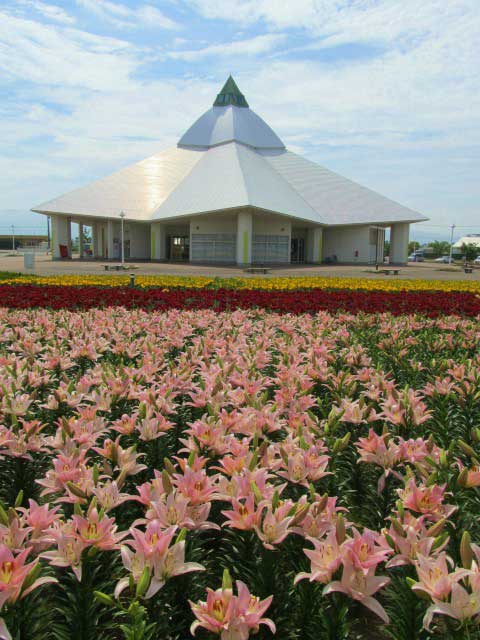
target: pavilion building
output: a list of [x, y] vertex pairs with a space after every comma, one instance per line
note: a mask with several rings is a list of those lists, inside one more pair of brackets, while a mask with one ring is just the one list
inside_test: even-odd
[[99, 180], [31, 209], [52, 218], [52, 254], [54, 259], [71, 256], [71, 223], [79, 223], [80, 257], [84, 257], [83, 226], [92, 227], [92, 258], [118, 261], [121, 255], [122, 225], [125, 257], [129, 260], [180, 261], [245, 265], [256, 264], [315, 263], [325, 261], [366, 264], [383, 261], [385, 230], [390, 227], [390, 262], [398, 264], [406, 263], [410, 223], [426, 220], [424, 216], [288, 150], [273, 130], [251, 108], [230, 76], [214, 103], [181, 137], [176, 147], [163, 151]]

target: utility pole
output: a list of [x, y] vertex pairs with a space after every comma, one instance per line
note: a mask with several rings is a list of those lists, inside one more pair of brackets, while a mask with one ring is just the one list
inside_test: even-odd
[[456, 224], [452, 224], [451, 227], [450, 250], [449, 259], [449, 264], [452, 264], [453, 243], [453, 235]]
[[12, 233], [12, 249], [14, 253], [15, 251], [15, 236], [14, 225], [11, 225]]

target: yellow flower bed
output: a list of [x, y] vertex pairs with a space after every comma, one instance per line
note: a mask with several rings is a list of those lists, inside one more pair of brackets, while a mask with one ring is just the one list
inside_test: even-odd
[[[168, 289], [177, 288], [227, 288], [253, 290], [259, 289], [266, 290], [331, 289], [338, 289], [392, 291], [406, 290], [413, 291], [462, 291], [480, 293], [480, 281], [457, 281], [388, 279], [325, 277], [280, 277], [258, 278], [227, 278], [142, 275], [135, 275], [135, 285], [143, 288], [156, 287]], [[53, 276], [15, 275], [1, 278], [1, 284], [26, 284], [76, 286], [127, 286], [130, 280], [128, 275], [105, 276], [101, 275], [63, 275]]]

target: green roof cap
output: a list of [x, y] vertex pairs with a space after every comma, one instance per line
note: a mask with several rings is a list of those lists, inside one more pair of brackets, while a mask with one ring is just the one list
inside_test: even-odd
[[244, 96], [240, 91], [231, 75], [230, 75], [227, 80], [220, 93], [218, 94], [213, 106], [219, 106], [221, 107], [231, 105], [235, 105], [233, 106], [248, 108], [249, 106]]

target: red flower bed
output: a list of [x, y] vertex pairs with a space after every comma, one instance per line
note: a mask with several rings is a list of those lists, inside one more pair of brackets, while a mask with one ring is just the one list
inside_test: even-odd
[[106, 288], [95, 286], [74, 287], [27, 285], [0, 285], [0, 306], [16, 308], [88, 309], [97, 307], [122, 306], [126, 308], [160, 309], [211, 309], [222, 311], [230, 309], [259, 307], [278, 312], [299, 314], [341, 310], [353, 313], [364, 312], [370, 313], [389, 312], [395, 315], [418, 312], [429, 316], [450, 315], [480, 316], [480, 296], [469, 292], [413, 291], [383, 292], [379, 291], [347, 290], [274, 291], [221, 289], [217, 290], [180, 289], [174, 290], [150, 289], [133, 289], [125, 287]]

